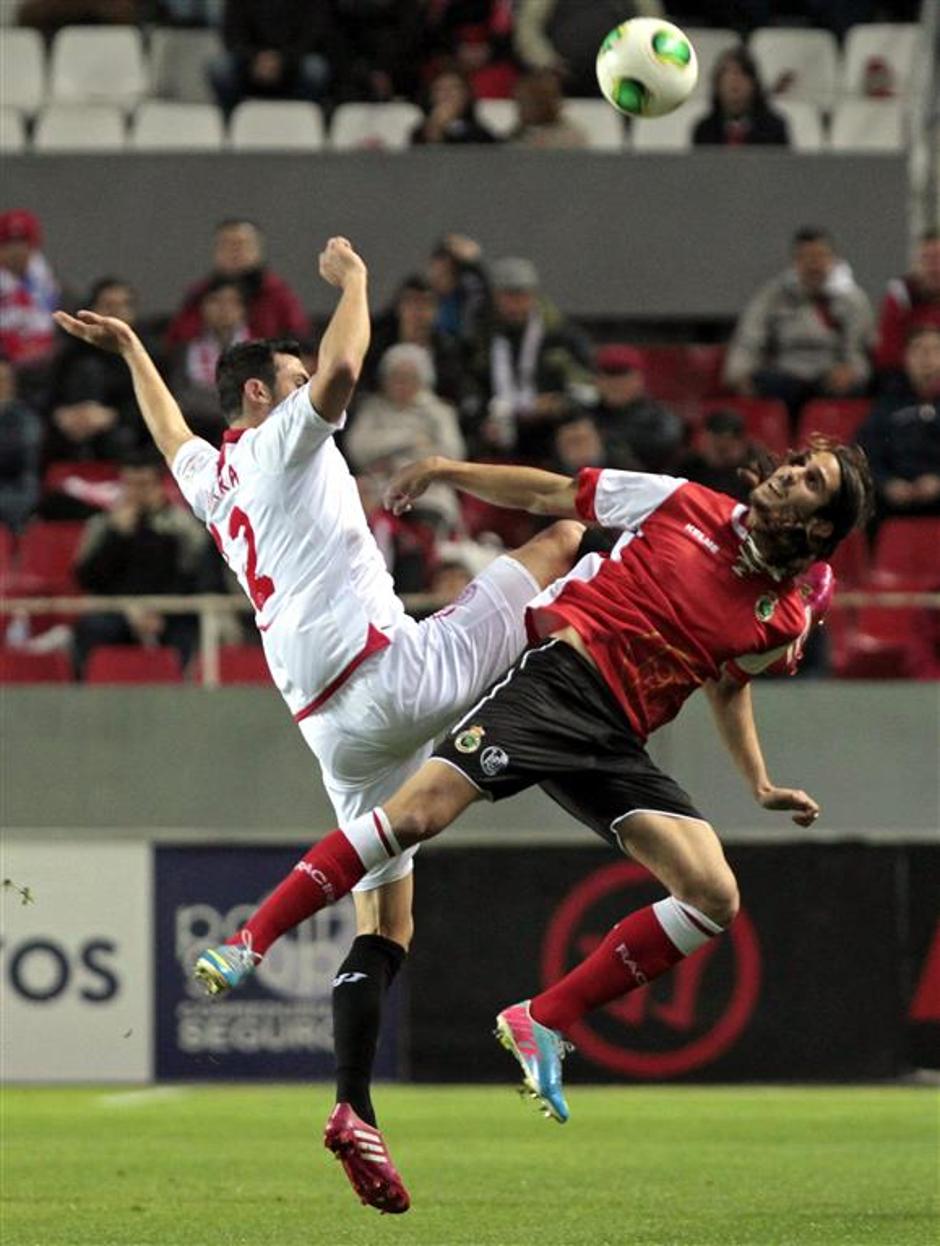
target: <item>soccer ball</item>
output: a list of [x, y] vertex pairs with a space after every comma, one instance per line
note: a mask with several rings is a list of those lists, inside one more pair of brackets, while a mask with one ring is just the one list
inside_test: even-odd
[[697, 57], [692, 43], [678, 26], [656, 18], [637, 18], [621, 23], [606, 36], [597, 54], [596, 71], [601, 91], [614, 109], [633, 117], [657, 117], [672, 111], [681, 105], [695, 87], [698, 76]]

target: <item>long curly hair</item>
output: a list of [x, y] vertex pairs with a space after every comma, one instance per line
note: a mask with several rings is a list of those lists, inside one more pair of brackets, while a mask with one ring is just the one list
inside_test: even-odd
[[[739, 473], [751, 490], [751, 504], [759, 515], [760, 550], [756, 560], [778, 579], [789, 578], [805, 568], [809, 562], [830, 557], [844, 538], [854, 529], [863, 527], [870, 521], [874, 507], [874, 486], [867, 456], [859, 445], [843, 445], [819, 433], [812, 433], [805, 449], [778, 456], [759, 450]], [[752, 497], [755, 489], [784, 464], [801, 465], [811, 454], [826, 450], [836, 457], [840, 467], [840, 486], [833, 498], [811, 516], [802, 519], [786, 509], [770, 512]], [[818, 530], [820, 520], [830, 523], [833, 531], [824, 536]]]

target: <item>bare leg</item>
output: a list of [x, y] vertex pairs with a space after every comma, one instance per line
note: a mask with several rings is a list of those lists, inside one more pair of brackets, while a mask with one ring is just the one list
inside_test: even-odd
[[516, 550], [510, 551], [510, 556], [524, 566], [543, 588], [568, 572], [574, 563], [580, 543], [586, 529], [584, 525], [575, 520], [558, 520]]

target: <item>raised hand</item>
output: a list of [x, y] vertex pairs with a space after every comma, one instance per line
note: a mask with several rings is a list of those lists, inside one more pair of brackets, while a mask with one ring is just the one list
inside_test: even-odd
[[320, 275], [330, 284], [342, 289], [351, 277], [358, 275], [365, 276], [367, 270], [363, 261], [347, 238], [336, 236], [329, 239], [324, 249], [319, 256], [318, 264]]
[[139, 345], [139, 340], [133, 329], [122, 320], [112, 317], [108, 317], [86, 310], [80, 310], [75, 317], [63, 311], [58, 311], [53, 314], [56, 322], [63, 330], [73, 336], [103, 350], [124, 356]]

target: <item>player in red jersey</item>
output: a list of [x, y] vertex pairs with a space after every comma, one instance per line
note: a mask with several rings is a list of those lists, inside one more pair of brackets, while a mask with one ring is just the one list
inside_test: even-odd
[[815, 437], [806, 451], [756, 470], [748, 505], [678, 478], [589, 468], [573, 479], [540, 470], [427, 460], [402, 471], [389, 498], [394, 510], [405, 510], [432, 481], [442, 481], [496, 504], [548, 515], [578, 517], [623, 531], [611, 555], [589, 554], [527, 607], [530, 648], [451, 731], [432, 757], [390, 800], [328, 835], [312, 849], [245, 925], [262, 954], [284, 930], [343, 895], [364, 873], [440, 832], [481, 795], [499, 799], [537, 784], [594, 831], [647, 867], [670, 893], [664, 899], [621, 920], [582, 964], [545, 992], [500, 1014], [497, 1032], [521, 1064], [527, 1085], [556, 1120], [568, 1118], [559, 1077], [565, 1030], [586, 1013], [657, 977], [728, 927], [738, 908], [737, 885], [715, 832], [678, 784], [655, 765], [644, 748], [647, 736], [674, 717], [691, 692], [704, 685], [722, 738], [761, 807], [789, 812], [800, 826], [814, 823], [820, 807], [806, 792], [772, 783], [762, 755], [752, 711], [749, 678], [764, 669], [795, 670], [814, 615], [804, 575], [871, 514], [872, 483], [863, 451]]

